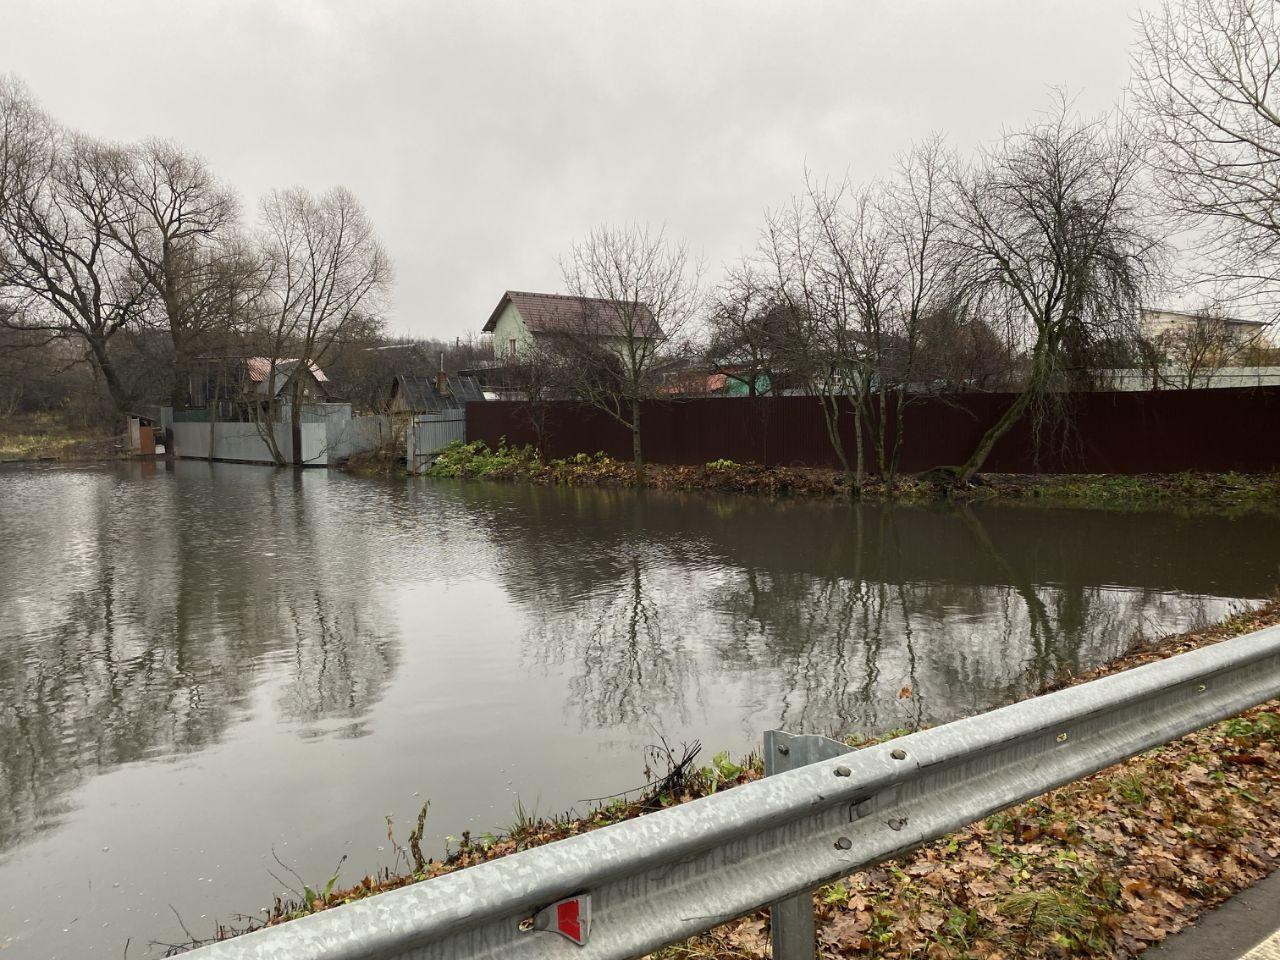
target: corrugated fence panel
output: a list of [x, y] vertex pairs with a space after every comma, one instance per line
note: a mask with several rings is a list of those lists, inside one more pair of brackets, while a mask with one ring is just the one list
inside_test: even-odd
[[[1175, 472], [1186, 470], [1264, 472], [1280, 469], [1280, 386], [1244, 389], [1134, 391], [1063, 394], [1054, 398], [1071, 415], [1065, 420], [1045, 422], [1038, 431], [1032, 417], [1024, 416], [996, 445], [985, 467], [992, 472], [1083, 472], [1116, 473]], [[836, 467], [840, 465], [829, 438], [821, 399], [810, 397], [705, 398], [645, 401], [641, 419], [644, 456], [651, 463], [700, 464], [719, 459], [774, 465]], [[601, 451], [624, 460], [632, 455], [630, 431], [600, 410], [567, 401], [536, 405], [509, 400], [467, 404], [467, 437], [488, 443], [539, 444], [551, 458]], [[914, 399], [903, 408], [904, 438], [900, 467], [909, 473], [962, 462], [1015, 398], [1008, 394], [968, 394]], [[839, 419], [846, 450], [852, 451], [854, 431], [852, 409], [846, 404]], [[867, 471], [875, 473], [875, 456], [870, 437], [863, 437]]]
[[[435, 453], [451, 442], [467, 439], [468, 422], [462, 410], [438, 414], [420, 415], [413, 418], [412, 428], [407, 438], [406, 461], [411, 473], [417, 473], [430, 461]], [[473, 403], [467, 406], [481, 406]]]

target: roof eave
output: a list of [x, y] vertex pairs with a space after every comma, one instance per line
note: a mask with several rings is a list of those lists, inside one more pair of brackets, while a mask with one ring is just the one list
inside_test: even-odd
[[511, 291], [506, 291], [482, 328], [482, 332], [488, 333], [492, 333], [496, 326], [497, 320], [507, 305], [511, 303]]

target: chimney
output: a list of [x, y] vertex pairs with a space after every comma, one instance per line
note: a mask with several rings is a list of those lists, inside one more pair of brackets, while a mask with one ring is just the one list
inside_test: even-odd
[[436, 374], [436, 392], [442, 396], [448, 396], [450, 392], [449, 387], [447, 374], [442, 371]]

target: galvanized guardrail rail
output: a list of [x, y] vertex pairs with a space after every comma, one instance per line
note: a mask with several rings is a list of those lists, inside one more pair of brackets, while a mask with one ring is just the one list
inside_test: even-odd
[[191, 960], [477, 960], [483, 958], [604, 960], [637, 957], [777, 901], [778, 957], [812, 956], [811, 913], [798, 894], [910, 850], [1011, 804], [1027, 799], [1280, 695], [1280, 627], [1274, 627], [865, 749], [830, 757], [819, 738], [770, 735], [770, 750], [803, 765], [715, 795], [193, 951]]

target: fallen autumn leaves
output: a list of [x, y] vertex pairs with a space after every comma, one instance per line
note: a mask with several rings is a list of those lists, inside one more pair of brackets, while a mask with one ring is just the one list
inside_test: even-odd
[[[1268, 874], [1280, 857], [1280, 704], [1274, 702], [992, 816], [912, 854], [818, 891], [815, 897], [820, 952], [823, 957], [948, 958], [1130, 957], [1191, 922], [1202, 912]], [[657, 954], [664, 958], [768, 958], [767, 914], [761, 913]], [[1257, 612], [1236, 617], [1211, 630], [1168, 640], [1071, 681], [1081, 682], [1280, 622], [1280, 603], [1273, 602]]]
[[[994, 816], [912, 854], [819, 891], [815, 897], [822, 956], [903, 958], [1131, 956], [1190, 922], [1198, 913], [1267, 874], [1280, 854], [1280, 715], [1273, 704], [1189, 737]], [[665, 957], [768, 957], [765, 916], [761, 914], [661, 953]]]

